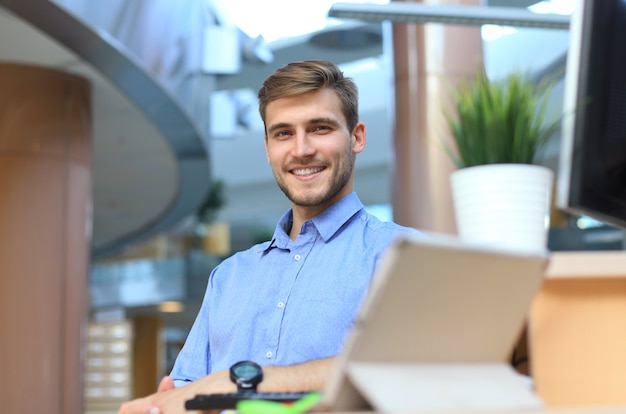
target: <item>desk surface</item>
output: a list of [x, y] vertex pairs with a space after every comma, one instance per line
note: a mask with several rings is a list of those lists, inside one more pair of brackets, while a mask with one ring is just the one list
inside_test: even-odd
[[[505, 410], [488, 410], [489, 414], [626, 414], [626, 406], [588, 406], [586, 407], [549, 407], [538, 410], [529, 409]], [[411, 412], [403, 412], [398, 414], [479, 414], [484, 414], [484, 411], [476, 410], [457, 410], [453, 411], [421, 411], [413, 413]], [[331, 414], [381, 414], [376, 412], [360, 412], [338, 413], [334, 412]], [[384, 413], [387, 414], [394, 414], [392, 413]]]
[[626, 277], [626, 251], [573, 251], [571, 252], [555, 252], [551, 254], [549, 263], [546, 273], [546, 278], [550, 279], [563, 278], [571, 278]]
[[[522, 409], [514, 410], [488, 410], [489, 414], [626, 414], [626, 406], [589, 406], [587, 407], [550, 407], [539, 410], [526, 410]], [[468, 410], [459, 410], [455, 411], [442, 411], [430, 412], [422, 411], [413, 413], [409, 412], [403, 412], [398, 414], [479, 414], [484, 414], [484, 411]], [[350, 412], [346, 413], [332, 412], [333, 413], [324, 412], [324, 414], [382, 414], [377, 412], [365, 411], [360, 412]], [[212, 414], [215, 412], [204, 411], [195, 413], [208, 414]], [[314, 414], [317, 411], [310, 411]], [[393, 413], [384, 413], [387, 414], [395, 414]]]

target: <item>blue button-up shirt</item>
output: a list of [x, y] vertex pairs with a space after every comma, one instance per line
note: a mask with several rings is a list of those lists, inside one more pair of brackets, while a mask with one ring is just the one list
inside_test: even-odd
[[185, 344], [178, 356], [171, 375], [178, 387], [216, 371], [226, 369], [240, 360], [251, 360], [263, 365], [288, 365], [337, 355], [367, 289], [377, 263], [392, 240], [401, 234], [418, 235], [416, 230], [380, 220], [366, 212], [356, 193], [351, 193], [316, 217], [303, 223], [297, 239], [293, 242], [288, 235], [292, 221], [292, 212], [288, 210], [278, 223], [272, 240], [238, 253], [225, 260], [212, 271], [202, 305]]

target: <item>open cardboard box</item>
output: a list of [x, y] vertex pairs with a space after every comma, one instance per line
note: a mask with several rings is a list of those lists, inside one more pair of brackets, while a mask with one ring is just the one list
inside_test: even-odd
[[626, 251], [608, 252], [555, 252], [551, 256], [544, 283], [532, 303], [528, 328], [531, 370], [536, 392], [548, 406], [626, 405]]
[[544, 406], [531, 388], [510, 365], [509, 358], [526, 320], [531, 302], [542, 283], [548, 258], [547, 254], [514, 252], [465, 244], [456, 239], [443, 238], [399, 240], [391, 247], [378, 270], [368, 295], [355, 321], [345, 348], [337, 363], [320, 407], [332, 411], [373, 410], [386, 413], [458, 410], [540, 409]]

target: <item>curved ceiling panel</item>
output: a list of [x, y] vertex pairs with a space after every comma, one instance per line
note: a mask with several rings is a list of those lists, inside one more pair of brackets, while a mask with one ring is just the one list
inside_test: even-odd
[[111, 36], [86, 24], [52, 2], [45, 0], [20, 1], [0, 0], [0, 60], [45, 66], [78, 74], [88, 78], [92, 85], [93, 128], [93, 184], [94, 190], [92, 251], [95, 257], [103, 257], [131, 243], [142, 240], [172, 227], [198, 207], [209, 188], [210, 176], [209, 159], [203, 136], [178, 100], [135, 60], [132, 55]]

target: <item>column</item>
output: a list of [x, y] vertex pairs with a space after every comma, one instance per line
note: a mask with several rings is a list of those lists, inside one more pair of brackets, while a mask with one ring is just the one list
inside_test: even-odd
[[[441, 145], [451, 140], [445, 119], [445, 107], [450, 108], [450, 90], [460, 80], [475, 72], [482, 63], [482, 41], [479, 27], [445, 25], [432, 23], [423, 25], [409, 24], [394, 24], [393, 29], [396, 115], [395, 120], [395, 166], [392, 196], [394, 212], [394, 220], [401, 224], [439, 233], [457, 233], [450, 191], [449, 175], [456, 169]], [[455, 5], [480, 5], [481, 0], [432, 0], [428, 4]]]
[[165, 350], [163, 344], [162, 327], [163, 329], [163, 318], [159, 315], [147, 316], [137, 317], [133, 319], [135, 339], [133, 345], [133, 397], [138, 398], [154, 393], [164, 373]]
[[88, 81], [61, 71], [19, 64], [1, 63], [0, 69], [0, 398], [3, 413], [83, 413], [82, 371], [83, 341], [87, 318], [88, 269], [91, 195], [90, 91]]

